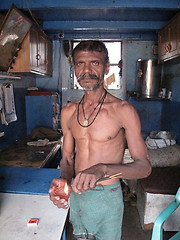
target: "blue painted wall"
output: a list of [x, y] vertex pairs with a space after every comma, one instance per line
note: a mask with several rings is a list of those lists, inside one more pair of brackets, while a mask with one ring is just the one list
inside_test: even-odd
[[25, 96], [27, 92], [27, 87], [34, 86], [36, 85], [35, 76], [31, 75], [29, 76], [23, 76], [21, 80], [0, 80], [0, 83], [4, 83], [11, 82], [13, 85], [14, 89], [14, 93], [15, 105], [17, 117], [17, 121], [11, 123], [7, 126], [1, 124], [1, 120], [0, 123], [0, 132], [4, 132], [6, 136], [1, 137], [0, 140], [0, 151], [4, 149], [13, 143], [17, 140], [26, 135], [26, 127], [25, 100]]
[[164, 103], [162, 109], [162, 114], [161, 129], [163, 130], [175, 132], [177, 133], [177, 143], [180, 144], [180, 102], [173, 102], [169, 101], [169, 102]]
[[48, 96], [26, 96], [26, 120], [27, 134], [30, 134], [31, 132], [34, 128], [44, 126], [42, 127], [47, 127], [55, 129], [58, 129], [59, 119], [59, 115], [57, 109], [60, 106], [57, 106], [58, 99], [58, 95], [50, 95]]
[[142, 100], [141, 98], [140, 100], [132, 97], [131, 96], [128, 100], [136, 109], [139, 115], [141, 123], [141, 126], [142, 134], [144, 138], [148, 136], [151, 131], [160, 131], [161, 129], [161, 120], [162, 106], [163, 102], [158, 100], [144, 99]]
[[180, 144], [180, 58], [169, 61], [162, 64], [164, 75], [168, 75], [170, 76], [169, 81], [170, 90], [172, 91], [172, 101], [168, 101], [163, 103], [162, 111], [162, 115], [161, 126], [162, 130], [174, 131], [177, 132], [177, 143]]
[[167, 76], [171, 76], [169, 78], [168, 84], [170, 85], [170, 89], [172, 92], [172, 100], [176, 102], [180, 102], [180, 57], [175, 59], [168, 61], [163, 64], [162, 65], [163, 75]]

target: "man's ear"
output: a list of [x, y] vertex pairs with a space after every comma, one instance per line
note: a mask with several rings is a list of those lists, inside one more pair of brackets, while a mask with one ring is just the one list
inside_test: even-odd
[[110, 62], [107, 62], [106, 65], [105, 72], [105, 74], [106, 76], [109, 72], [110, 68]]

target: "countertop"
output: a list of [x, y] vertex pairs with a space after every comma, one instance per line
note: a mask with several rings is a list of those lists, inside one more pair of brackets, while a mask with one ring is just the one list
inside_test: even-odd
[[6, 149], [0, 152], [0, 165], [8, 166], [29, 167], [39, 168], [44, 167], [44, 166], [47, 162], [51, 158], [55, 155], [60, 148], [61, 147], [61, 143], [55, 143], [44, 146], [28, 146], [27, 143], [31, 141], [29, 137], [27, 136], [24, 137], [17, 141]]
[[[1, 231], [0, 236], [0, 240], [21, 240], [19, 239], [28, 240], [59, 240], [63, 233], [64, 227], [68, 212], [68, 209], [59, 209], [50, 201], [48, 192], [53, 178], [56, 178], [60, 176], [60, 169], [39, 168], [19, 167], [0, 166], [0, 227]], [[28, 221], [32, 218], [38, 218], [39, 222], [37, 226], [27, 226]], [[65, 233], [62, 239], [65, 240]]]

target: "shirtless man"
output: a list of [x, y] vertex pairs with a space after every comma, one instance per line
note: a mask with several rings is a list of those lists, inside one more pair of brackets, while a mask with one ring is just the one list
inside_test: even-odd
[[[151, 172], [151, 166], [149, 160], [147, 148], [141, 135], [141, 130], [140, 121], [137, 113], [132, 105], [113, 96], [103, 88], [104, 75], [108, 74], [110, 65], [107, 50], [104, 44], [98, 41], [83, 41], [73, 50], [73, 58], [75, 73], [81, 86], [84, 90], [84, 95], [82, 99], [76, 102], [69, 103], [62, 109], [61, 122], [64, 137], [63, 142], [63, 156], [60, 162], [61, 178], [53, 180], [49, 192], [50, 198], [57, 207], [64, 208], [68, 208], [68, 202], [58, 195], [62, 190], [66, 181], [72, 188], [70, 198], [70, 219], [73, 225], [73, 230], [74, 236], [78, 239], [115, 240], [120, 240], [121, 236], [121, 229], [123, 214], [123, 201], [121, 188], [119, 179], [115, 178], [100, 182], [97, 181], [102, 178], [114, 174], [121, 173], [121, 178], [128, 179], [138, 179], [147, 177]], [[129, 150], [134, 162], [126, 164], [122, 164], [126, 141]]]

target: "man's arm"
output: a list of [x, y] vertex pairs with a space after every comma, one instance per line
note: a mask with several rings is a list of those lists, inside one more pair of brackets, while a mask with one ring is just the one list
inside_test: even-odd
[[129, 151], [134, 162], [126, 164], [122, 164], [118, 166], [108, 165], [104, 167], [105, 169], [105, 173], [109, 175], [114, 174], [117, 172], [121, 172], [122, 174], [122, 178], [127, 179], [137, 179], [144, 178], [150, 175], [151, 171], [151, 164], [150, 164], [148, 151], [145, 143], [142, 137], [141, 132], [141, 126], [138, 114], [137, 113], [133, 106], [126, 102], [122, 105], [121, 123], [124, 129], [125, 129], [125, 133]]
[[136, 111], [133, 106], [126, 102], [125, 101], [123, 108], [123, 113], [122, 124], [125, 130], [125, 133], [129, 151], [134, 162], [127, 164], [126, 165], [126, 169], [121, 169], [125, 171], [123, 171], [123, 178], [128, 179], [135, 179], [144, 178], [150, 175], [152, 169], [150, 164], [148, 151], [145, 143], [142, 137], [141, 132], [141, 126], [139, 117]]
[[[63, 133], [63, 143], [62, 158], [60, 162], [61, 177], [56, 179], [53, 179], [49, 192], [50, 198], [57, 207], [62, 208], [67, 208], [68, 206], [68, 201], [67, 201], [61, 197], [64, 189], [65, 183], [71, 184], [71, 181], [74, 176], [74, 139], [71, 133], [70, 129], [68, 125], [71, 111], [70, 112], [70, 107], [66, 106], [61, 112], [61, 125]], [[70, 190], [69, 192], [70, 195]], [[70, 185], [69, 188], [70, 189]]]
[[74, 176], [74, 145], [75, 147], [74, 139], [71, 132], [69, 124], [69, 120], [71, 116], [71, 104], [73, 103], [69, 103], [66, 107], [62, 109], [61, 116], [61, 124], [63, 135], [63, 145], [62, 158], [60, 162], [61, 178], [66, 179], [69, 184], [70, 184], [72, 179]]

